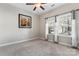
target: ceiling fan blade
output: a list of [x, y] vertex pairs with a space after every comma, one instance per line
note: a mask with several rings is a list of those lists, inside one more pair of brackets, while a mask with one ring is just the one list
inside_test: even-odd
[[40, 3], [43, 4], [48, 4], [46, 3]]
[[36, 7], [34, 7], [33, 11], [37, 10], [36, 9]]
[[36, 3], [26, 3], [26, 5], [34, 5]]
[[39, 7], [43, 10], [45, 10], [45, 8], [41, 6]]

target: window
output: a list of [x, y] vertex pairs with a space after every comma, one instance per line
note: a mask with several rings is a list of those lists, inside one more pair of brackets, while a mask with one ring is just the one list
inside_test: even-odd
[[55, 27], [55, 17], [50, 17], [52, 18], [48, 18], [46, 21], [47, 26], [46, 27], [48, 31], [48, 33], [54, 33]]
[[57, 28], [58, 26], [58, 34], [65, 34], [70, 35], [71, 33], [71, 24], [72, 20], [71, 17], [71, 13], [65, 13], [67, 14], [60, 15], [56, 17], [58, 25]]

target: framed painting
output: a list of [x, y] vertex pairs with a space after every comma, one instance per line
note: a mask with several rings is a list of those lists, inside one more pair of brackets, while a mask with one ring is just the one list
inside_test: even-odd
[[19, 17], [18, 21], [19, 19], [18, 26], [19, 24], [19, 28], [32, 28], [32, 17], [30, 16], [25, 15], [21, 14], [19, 14], [18, 19]]

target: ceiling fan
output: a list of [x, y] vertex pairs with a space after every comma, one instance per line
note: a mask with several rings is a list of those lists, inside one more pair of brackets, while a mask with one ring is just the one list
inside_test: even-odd
[[43, 10], [45, 10], [45, 8], [41, 5], [47, 4], [45, 3], [26, 3], [26, 5], [34, 5], [33, 11], [37, 10], [35, 9], [39, 7]]

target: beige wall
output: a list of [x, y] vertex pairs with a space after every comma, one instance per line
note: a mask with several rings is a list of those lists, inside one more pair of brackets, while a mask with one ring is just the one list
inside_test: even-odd
[[[3, 44], [14, 42], [25, 40], [28, 41], [30, 39], [34, 38], [39, 37], [39, 16], [24, 10], [17, 8], [14, 7], [7, 4], [0, 4], [0, 45]], [[18, 28], [18, 14], [20, 13], [26, 15], [28, 15], [32, 17], [32, 28]]]

